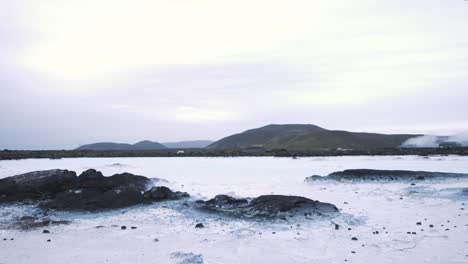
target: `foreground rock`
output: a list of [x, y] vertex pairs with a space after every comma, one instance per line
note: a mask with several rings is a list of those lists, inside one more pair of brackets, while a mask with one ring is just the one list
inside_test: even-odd
[[149, 199], [154, 201], [169, 200], [179, 199], [189, 197], [189, 194], [185, 192], [178, 192], [180, 191], [175, 192], [164, 186], [160, 186], [156, 187], [153, 187], [148, 191], [144, 193], [144, 198]]
[[320, 181], [324, 180], [343, 181], [412, 181], [416, 181], [436, 179], [468, 179], [468, 174], [456, 173], [431, 172], [423, 171], [392, 170], [383, 170], [361, 169], [349, 169], [351, 170], [346, 170], [332, 173], [327, 176], [319, 176], [315, 175], [306, 178], [306, 181]]
[[108, 177], [103, 176], [101, 172], [91, 169], [76, 177], [76, 172], [65, 170], [53, 170], [33, 172], [11, 177], [0, 180], [0, 202], [40, 202], [39, 206], [44, 209], [93, 211], [122, 208], [139, 204], [146, 202], [158, 201], [188, 197], [188, 193], [172, 192], [168, 187], [156, 187], [145, 191], [153, 185], [153, 181], [145, 177], [126, 173], [118, 174]]
[[323, 203], [318, 201], [314, 201], [307, 198], [296, 196], [272, 195], [263, 195], [251, 200], [245, 199], [238, 199], [225, 195], [219, 195], [209, 201], [198, 201], [200, 209], [216, 213], [220, 213], [231, 216], [238, 217], [245, 217], [250, 218], [254, 217], [275, 218], [293, 217], [297, 215], [312, 216], [330, 216], [339, 212], [335, 205], [328, 203]]
[[45, 171], [39, 171], [27, 173], [2, 179], [0, 179], [0, 201], [15, 201], [45, 199], [50, 196], [68, 189], [76, 187], [77, 179], [75, 172], [66, 170], [47, 170]]
[[133, 186], [129, 187], [119, 187], [105, 191], [92, 190], [87, 189], [81, 190], [71, 190], [57, 194], [55, 198], [39, 204], [41, 208], [63, 210], [97, 211], [107, 209], [116, 209], [140, 204], [144, 202], [143, 193]]

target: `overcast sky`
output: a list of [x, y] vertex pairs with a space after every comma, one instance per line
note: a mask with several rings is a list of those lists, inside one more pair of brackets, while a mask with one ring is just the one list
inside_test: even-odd
[[251, 128], [273, 123], [309, 123], [332, 129], [394, 133], [451, 134], [468, 130], [468, 0], [360, 0], [286, 1], [264, 0], [126, 0], [0, 0], [0, 148], [19, 149], [52, 149], [73, 148], [82, 144], [101, 141], [134, 142], [145, 139], [163, 142], [196, 139], [216, 139]]

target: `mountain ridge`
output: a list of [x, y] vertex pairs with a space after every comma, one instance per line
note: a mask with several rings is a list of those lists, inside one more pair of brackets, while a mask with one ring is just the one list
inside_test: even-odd
[[403, 142], [410, 138], [421, 135], [405, 134], [385, 134], [361, 132], [352, 132], [341, 130], [330, 130], [311, 124], [271, 124], [269, 125], [252, 129], [220, 139], [207, 147], [209, 149], [243, 149], [255, 147], [260, 147], [268, 149], [273, 149], [277, 148], [281, 149], [298, 150], [329, 149], [362, 149], [393, 148], [400, 147]]
[[151, 150], [166, 149], [167, 147], [157, 142], [155, 142], [147, 140], [143, 140], [134, 144], [122, 143], [106, 142], [102, 142], [94, 143], [83, 145], [75, 149], [76, 150], [97, 150], [101, 151], [106, 150]]

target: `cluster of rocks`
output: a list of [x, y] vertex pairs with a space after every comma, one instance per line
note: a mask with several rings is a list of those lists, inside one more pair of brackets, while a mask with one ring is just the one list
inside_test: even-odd
[[[56, 170], [38, 171], [0, 179], [0, 202], [31, 202], [46, 210], [50, 209], [72, 211], [98, 211], [121, 208], [146, 203], [187, 198], [189, 194], [182, 192], [175, 192], [164, 186], [155, 186], [153, 181], [143, 176], [134, 175], [129, 173], [116, 174], [106, 178], [101, 172], [91, 169], [82, 173], [78, 176], [74, 171], [64, 170]], [[255, 198], [239, 199], [225, 195], [219, 195], [214, 198], [206, 201], [198, 201], [186, 204], [202, 210], [236, 217], [244, 217], [283, 218], [297, 215], [312, 216], [329, 216], [340, 212], [333, 204], [325, 203], [298, 196], [270, 195], [265, 195]], [[26, 219], [25, 225], [32, 225], [43, 226], [34, 219]]]
[[188, 193], [174, 192], [166, 187], [151, 187], [155, 182], [143, 176], [134, 175], [129, 173], [116, 174], [107, 178], [100, 172], [93, 169], [89, 169], [78, 176], [74, 171], [62, 170], [57, 170], [37, 171], [11, 177], [0, 179], [0, 202], [39, 202], [39, 207], [46, 209], [95, 211], [109, 209], [115, 209], [140, 204], [146, 202], [158, 201], [188, 197]]
[[263, 195], [253, 199], [239, 199], [224, 195], [218, 195], [212, 199], [205, 201], [197, 201], [198, 208], [209, 212], [220, 213], [228, 216], [239, 217], [245, 217], [249, 218], [253, 217], [276, 218], [281, 218], [290, 217], [298, 215], [311, 216], [331, 216], [339, 212], [339, 211], [335, 205], [312, 200], [307, 198], [296, 196], [274, 195]]
[[327, 176], [322, 176], [314, 175], [306, 178], [306, 181], [322, 181], [326, 180], [339, 181], [417, 181], [439, 179], [468, 179], [468, 174], [456, 173], [433, 172], [421, 171], [395, 170], [383, 170], [361, 169], [351, 169], [332, 173]]

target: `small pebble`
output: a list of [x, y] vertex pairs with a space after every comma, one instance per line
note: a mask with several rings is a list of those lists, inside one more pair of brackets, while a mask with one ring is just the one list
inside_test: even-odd
[[353, 238], [350, 240], [356, 241], [359, 239], [355, 237], [351, 237]]
[[126, 230], [127, 227], [125, 226], [121, 226], [122, 231], [123, 230]]
[[421, 222], [417, 222], [416, 225], [422, 225], [422, 223]]
[[195, 226], [195, 228], [204, 228], [205, 226], [201, 223], [197, 223]]
[[47, 234], [51, 232], [47, 230], [43, 230], [42, 233], [47, 233]]
[[351, 251], [352, 255], [353, 254], [357, 253], [355, 251]]
[[131, 229], [137, 229], [137, 227], [133, 226], [132, 225]]
[[51, 242], [51, 239], [48, 239], [47, 242]]
[[155, 237], [154, 242], [159, 242], [159, 240], [160, 239], [156, 238]]
[[431, 228], [435, 227], [431, 224], [431, 225], [428, 226]]

